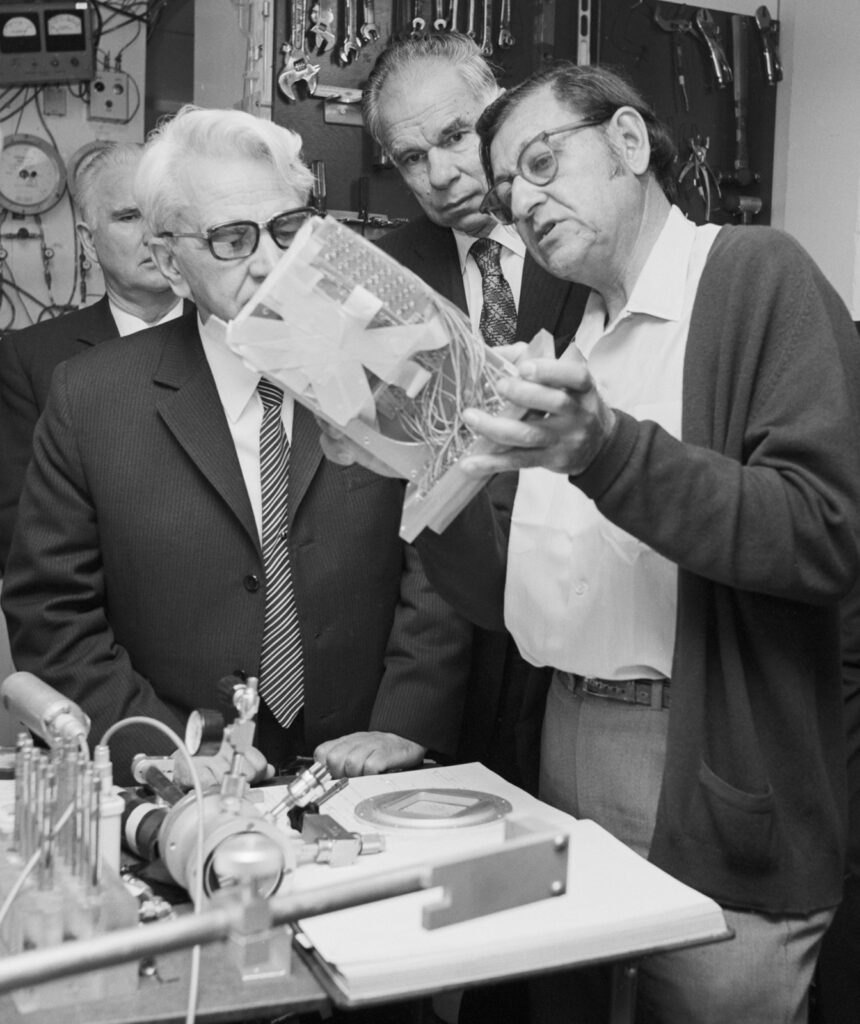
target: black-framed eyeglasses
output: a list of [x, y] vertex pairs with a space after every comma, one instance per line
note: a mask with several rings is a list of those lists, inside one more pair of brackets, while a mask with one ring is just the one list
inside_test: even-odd
[[267, 231], [280, 249], [288, 249], [298, 231], [309, 218], [318, 212], [312, 207], [299, 207], [277, 214], [266, 222], [234, 221], [214, 226], [201, 233], [164, 231], [158, 234], [163, 238], [197, 238], [206, 242], [214, 259], [228, 261], [248, 257], [257, 250], [263, 228]]
[[583, 120], [540, 133], [528, 142], [522, 150], [517, 161], [516, 173], [508, 178], [497, 179], [485, 195], [480, 206], [481, 212], [491, 214], [502, 223], [508, 225], [513, 224], [514, 219], [511, 207], [511, 198], [513, 182], [518, 175], [534, 185], [548, 185], [555, 179], [558, 171], [558, 161], [556, 151], [547, 143], [551, 137], [564, 133], [572, 132], [604, 123], [605, 118]]

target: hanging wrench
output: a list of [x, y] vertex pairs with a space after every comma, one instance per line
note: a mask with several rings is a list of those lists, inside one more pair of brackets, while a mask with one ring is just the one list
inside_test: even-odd
[[507, 49], [512, 48], [516, 41], [511, 31], [511, 0], [501, 0], [500, 13], [500, 29], [498, 39], [498, 44], [501, 49]]
[[483, 56], [489, 56], [493, 54], [492, 34], [493, 0], [484, 0], [483, 5], [482, 35], [480, 51]]
[[309, 94], [313, 95], [316, 91], [320, 67], [309, 62], [304, 47], [305, 28], [307, 13], [307, 0], [291, 0], [291, 41], [283, 43], [284, 65], [278, 77], [278, 85], [284, 97], [291, 102], [298, 99], [295, 89], [297, 83], [304, 82]]
[[372, 43], [379, 39], [379, 32], [378, 27], [375, 21], [374, 4], [374, 0], [364, 0], [363, 8], [364, 14], [364, 21], [359, 29], [359, 33], [362, 39], [366, 43]]
[[460, 14], [459, 15], [460, 0], [451, 0], [450, 6], [449, 25], [450, 30], [455, 32], [459, 30], [459, 26]]
[[356, 6], [357, 0], [345, 0], [345, 7], [346, 35], [337, 56], [340, 64], [345, 66], [351, 64], [355, 58], [361, 46], [361, 42], [357, 34], [357, 11]]
[[434, 12], [433, 28], [437, 31], [444, 31], [447, 27], [447, 21], [444, 12], [444, 0], [434, 0]]
[[714, 71], [718, 88], [724, 88], [732, 82], [732, 71], [721, 44], [719, 27], [710, 12], [705, 9], [698, 9], [695, 16], [695, 24], [702, 37], [709, 54]]
[[757, 8], [755, 15], [755, 23], [760, 37], [761, 53], [764, 66], [765, 76], [768, 85], [775, 85], [778, 81], [782, 80], [783, 72], [776, 43], [778, 38], [779, 28], [779, 21], [772, 18], [767, 6], [763, 5]]
[[413, 0], [412, 6], [411, 30], [410, 35], [414, 38], [420, 35], [426, 29], [426, 19], [424, 16], [424, 0]]
[[310, 10], [311, 30], [315, 38], [315, 52], [320, 55], [334, 46], [336, 39], [331, 29], [334, 18], [334, 11], [329, 7], [321, 7], [320, 3], [314, 3]]
[[476, 0], [469, 0], [466, 34], [468, 37], [474, 40], [477, 38], [477, 21]]

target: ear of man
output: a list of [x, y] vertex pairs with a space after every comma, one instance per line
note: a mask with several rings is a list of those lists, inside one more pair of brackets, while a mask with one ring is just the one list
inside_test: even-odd
[[93, 235], [91, 227], [83, 221], [78, 221], [75, 225], [75, 229], [81, 246], [87, 258], [94, 264], [98, 264], [99, 262], [96, 250], [93, 241]]
[[161, 273], [168, 281], [174, 293], [181, 298], [193, 301], [190, 289], [177, 262], [175, 253], [173, 248], [166, 239], [154, 237], [148, 240], [148, 247], [153, 260]]
[[645, 174], [649, 168], [651, 150], [647, 127], [641, 115], [632, 107], [624, 106], [617, 109], [608, 123], [607, 134], [616, 153], [625, 163], [630, 171], [637, 176]]

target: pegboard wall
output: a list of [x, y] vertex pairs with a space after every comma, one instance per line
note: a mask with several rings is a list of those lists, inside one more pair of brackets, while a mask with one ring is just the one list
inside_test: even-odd
[[[0, 4], [0, 32], [14, 33], [6, 44], [10, 53], [29, 58], [21, 75], [5, 62], [0, 90], [0, 127], [5, 143], [0, 159], [0, 332], [20, 328], [95, 301], [105, 290], [100, 268], [82, 260], [74, 228], [75, 216], [67, 183], [70, 172], [92, 144], [101, 141], [140, 142], [143, 138], [143, 100], [145, 89], [145, 52], [151, 0], [116, 0], [110, 3], [60, 4], [47, 0], [34, 0], [26, 4]], [[88, 72], [82, 71], [79, 77], [53, 74], [49, 60], [47, 69], [37, 64], [39, 36], [26, 35], [27, 25], [13, 20], [23, 13], [34, 22], [36, 32], [42, 31], [45, 23], [36, 21], [73, 8], [86, 10], [92, 21], [92, 64]], [[46, 206], [38, 202], [41, 184], [45, 183]], [[17, 42], [19, 37], [32, 44], [29, 51]], [[56, 177], [57, 192], [50, 190]]]
[[[361, 211], [398, 220], [417, 215], [418, 209], [393, 167], [386, 167], [361, 126], [358, 105], [331, 98], [338, 94], [356, 99], [379, 53], [393, 34], [410, 31], [417, 17], [429, 25], [442, 17], [450, 27], [453, 7], [461, 32], [473, 24], [478, 42], [488, 39], [493, 52], [488, 55], [502, 86], [510, 86], [554, 58], [613, 65], [626, 73], [672, 129], [678, 148], [679, 205], [695, 221], [769, 223], [777, 81], [765, 75], [763, 40], [776, 44], [778, 23], [773, 22], [766, 37], [754, 18], [653, 0], [506, 0], [376, 0], [371, 5], [352, 0], [356, 46], [348, 64], [342, 60], [343, 42], [351, 38], [347, 0], [278, 0], [275, 12], [275, 59], [272, 119], [298, 131], [304, 141], [306, 159], [324, 163], [329, 211], [355, 215]], [[315, 95], [300, 78], [290, 85], [291, 99], [276, 82], [299, 48], [299, 68], [317, 67]], [[368, 22], [368, 10], [379, 38], [363, 41], [360, 27]], [[745, 96], [741, 112], [743, 152], [739, 156], [737, 102]], [[500, 46], [504, 18], [508, 17], [512, 45]], [[319, 34], [321, 14], [331, 38]], [[719, 64], [714, 48], [725, 56]]]

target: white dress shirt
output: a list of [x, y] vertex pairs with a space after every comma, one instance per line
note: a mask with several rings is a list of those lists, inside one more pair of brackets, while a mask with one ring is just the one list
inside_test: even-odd
[[[464, 284], [467, 306], [473, 331], [479, 334], [479, 326], [483, 303], [483, 293], [481, 272], [474, 258], [468, 254], [477, 238], [455, 230], [453, 232], [457, 247]], [[511, 289], [515, 305], [519, 309], [525, 252], [525, 245], [514, 229], [498, 223], [488, 237], [501, 243], [500, 264], [501, 270]]]
[[[521, 471], [512, 520], [505, 602], [506, 622], [525, 658], [534, 664], [606, 679], [670, 677], [674, 646], [677, 566], [604, 518], [594, 503], [563, 475], [539, 468]], [[718, 229], [715, 225], [695, 226], [674, 206], [623, 310], [608, 325], [606, 306], [597, 292], [590, 295], [575, 342], [607, 403], [642, 420], [655, 421], [674, 436], [680, 438], [684, 357], [692, 307], [707, 255]]]
[[112, 299], [108, 299], [110, 311], [116, 324], [120, 338], [124, 337], [149, 327], [158, 325], [177, 318], [183, 314], [183, 300], [177, 297], [175, 304], [161, 317], [156, 321], [149, 323], [117, 306]]
[[[225, 344], [226, 324], [214, 315], [205, 324], [198, 318], [198, 325], [204, 350], [228, 423], [253, 511], [259, 537], [262, 541], [262, 505], [260, 471], [259, 434], [263, 415], [263, 404], [256, 390], [262, 373], [251, 369]], [[294, 399], [285, 391], [281, 417], [288, 437], [291, 441], [294, 404]]]

